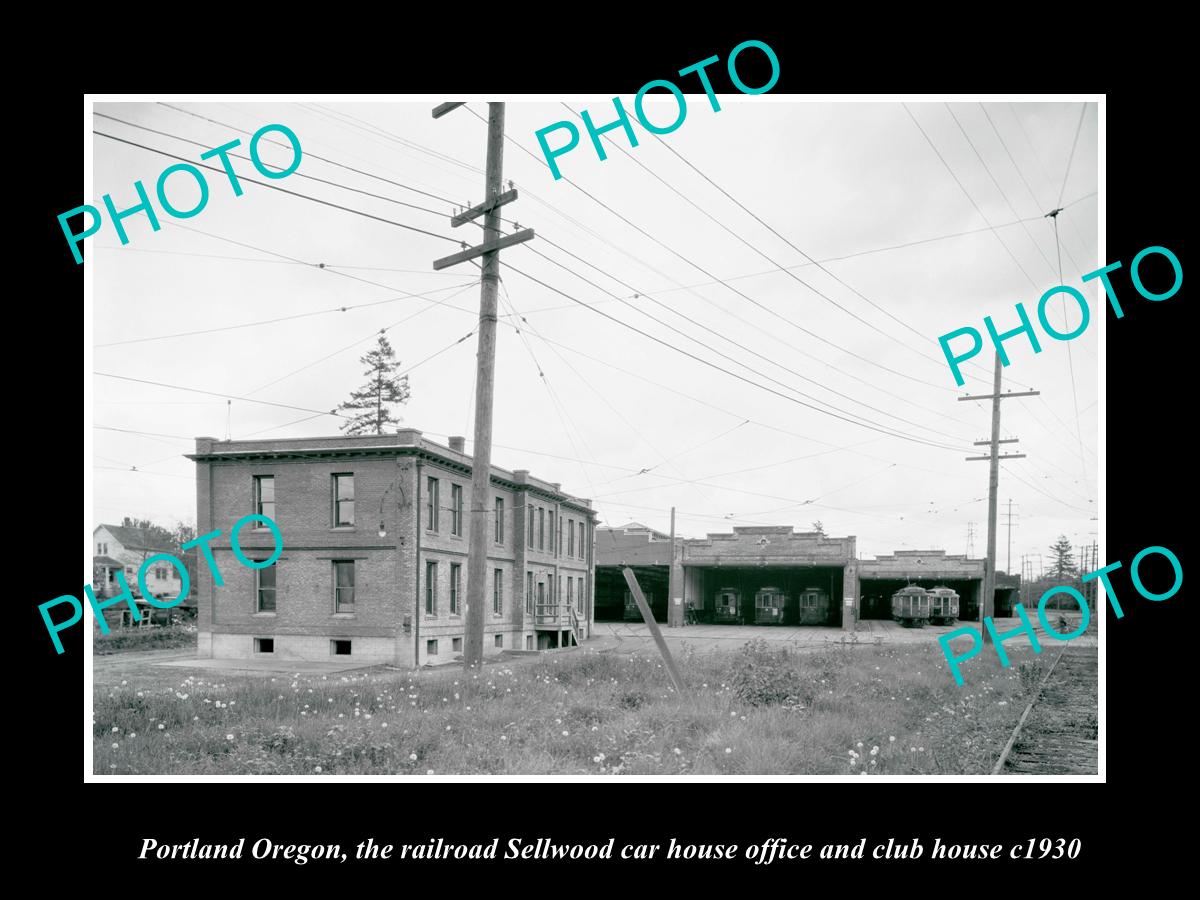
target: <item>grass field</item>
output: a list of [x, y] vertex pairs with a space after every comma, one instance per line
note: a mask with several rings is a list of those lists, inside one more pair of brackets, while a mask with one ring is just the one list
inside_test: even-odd
[[490, 665], [468, 676], [460, 669], [406, 673], [382, 668], [329, 676], [245, 675], [144, 667], [96, 673], [94, 718], [94, 771], [98, 774], [512, 774], [672, 775], [677, 774], [914, 774], [987, 773], [1052, 655], [1033, 656], [1025, 647], [1010, 649], [1012, 669], [980, 657], [965, 666], [966, 685], [956, 688], [936, 644], [826, 649], [791, 654], [774, 652], [758, 641], [733, 653], [683, 653], [676, 655], [691, 696], [677, 698], [657, 657], [578, 650]]
[[107, 635], [102, 635], [97, 628], [93, 630], [93, 653], [101, 655], [132, 651], [195, 648], [197, 640], [197, 629], [195, 625], [171, 625], [141, 628], [114, 629]]

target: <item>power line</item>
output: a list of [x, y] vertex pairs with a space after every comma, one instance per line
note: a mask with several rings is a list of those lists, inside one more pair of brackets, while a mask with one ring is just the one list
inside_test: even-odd
[[[813, 383], [845, 398], [882, 414], [918, 428], [928, 429], [928, 427], [880, 409], [833, 390], [782, 364], [766, 358], [740, 343], [667, 306], [647, 294], [647, 298], [680, 316], [700, 328], [719, 337], [747, 353], [769, 362], [802, 379]], [[848, 415], [862, 417], [839, 408], [755, 369], [743, 362], [689, 335], [677, 328], [633, 306], [626, 301], [621, 300], [624, 304], [661, 325], [706, 349], [742, 367], [755, 374], [799, 395]], [[569, 272], [594, 287], [614, 297], [614, 295], [564, 264], [551, 258], [531, 247], [533, 253]], [[955, 436], [933, 431], [952, 440], [960, 439]]]
[[1060, 192], [1057, 205], [1061, 206], [1061, 202], [1065, 192], [1069, 177], [1070, 171], [1081, 130], [1087, 107], [1087, 103], [1081, 103], [1080, 117], [1078, 121]]
[[[819, 261], [815, 259], [766, 222], [681, 154], [670, 144], [657, 135], [653, 135], [657, 141], [675, 156], [761, 225], [807, 260], [809, 265], [814, 265], [823, 272], [871, 306], [925, 341], [937, 343], [925, 333], [918, 330], [902, 319], [894, 315], [884, 307], [876, 303], [821, 264], [827, 260]], [[787, 273], [814, 292], [901, 346], [911, 349], [908, 345], [842, 307], [824, 294], [796, 277], [789, 268], [783, 266], [735, 234], [741, 240], [781, 270]], [[669, 184], [666, 185], [723, 228], [726, 226]], [[610, 139], [607, 140], [632, 159], [634, 157]], [[919, 354], [921, 358], [938, 365], [936, 360]], [[637, 163], [649, 172], [651, 171], [639, 161], [635, 159]], [[908, 246], [923, 242], [919, 241], [900, 246]], [[663, 184], [667, 183], [660, 178]]]
[[[979, 106], [1006, 154], [1009, 160], [1033, 202], [1035, 209], [1041, 209], [1043, 205], [1038, 202], [1037, 197], [995, 123], [983, 103], [979, 102]], [[1082, 272], [1081, 268], [1067, 250], [1067, 254], [1070, 262], [1077, 272]]]
[[[1010, 101], [1007, 105], [1010, 113], [1023, 137], [1029, 147], [1035, 162], [1045, 181], [1050, 185], [1052, 195], [1054, 180], [1048, 173], [1036, 148], [1013, 104]], [[1075, 234], [1086, 254], [1088, 244], [1072, 220], [1068, 219]], [[1063, 208], [1068, 208], [1071, 204], [1066, 205], [1059, 203]], [[1040, 202], [1037, 207], [1042, 208]]]
[[[635, 292], [634, 298], [644, 297], [653, 303], [709, 333], [737, 347], [750, 355], [757, 357], [833, 394], [877, 412], [910, 424], [916, 424], [888, 412], [879, 409], [803, 374], [742, 344], [666, 304], [652, 295], [636, 288], [542, 235], [544, 242], [611, 279], [618, 284]], [[823, 363], [828, 367], [851, 379], [889, 396], [918, 408], [938, 414], [939, 418], [953, 418], [947, 415], [909, 398], [899, 395], [829, 363]], [[566, 267], [558, 261], [539, 253], [550, 262], [563, 268], [600, 290], [605, 292], [611, 299], [616, 300], [672, 330], [682, 333], [627, 302], [628, 298], [621, 297], [603, 288]], [[796, 349], [771, 332], [755, 327], [759, 331], [791, 350]], [[710, 305], [716, 305], [700, 295], [696, 295]], [[738, 365], [748, 368], [745, 364], [735, 360]], [[685, 334], [691, 341], [699, 342]], [[729, 311], [717, 307], [721, 311], [727, 313]], [[924, 424], [916, 426], [924, 428]], [[731, 358], [722, 354], [727, 359]]]
[[[1086, 483], [1087, 477], [1086, 459], [1083, 450], [1080, 414], [1070, 341], [1067, 341], [1067, 354], [1076, 424], [1076, 431], [1080, 454], [1081, 466]], [[1057, 211], [1050, 216], [1054, 223], [1054, 228], [1056, 247], [1062, 247], [1059, 238], [1057, 224]], [[1062, 298], [1062, 309], [1064, 321], [1064, 328], [1068, 328], [1065, 294]], [[1060, 285], [1062, 283], [1061, 268], [1061, 248], [1058, 257]]]
[[967, 190], [925, 130], [920, 124], [906, 102], [901, 104], [931, 148], [976, 211], [989, 227], [989, 229], [1032, 286], [1036, 289], [1037, 284], [1001, 237], [996, 229]]
[[[777, 269], [851, 317], [901, 346], [908, 346], [898, 339], [845, 307], [805, 281], [722, 222], [702, 206], [665, 180], [617, 142], [605, 135], [605, 140], [650, 175], [741, 243], [774, 265]], [[807, 260], [846, 287], [851, 287], [818, 263], [810, 256], [774, 229], [681, 155], [668, 143], [653, 135], [660, 143], [730, 200]], [[927, 339], [927, 335], [915, 331], [912, 327], [859, 293], [866, 302], [898, 323]], [[573, 115], [580, 115], [566, 103], [562, 103]]]
[[[574, 188], [644, 236], [686, 263], [757, 307], [794, 328], [844, 353], [897, 376], [940, 390], [952, 390], [943, 385], [925, 381], [909, 374], [889, 368], [865, 356], [856, 353], [814, 333], [727, 283], [703, 267], [684, 256], [637, 225], [570, 179], [564, 175], [563, 180]], [[509, 138], [517, 146], [545, 166], [545, 162], [539, 158], [521, 144]], [[466, 108], [479, 119], [479, 115], [468, 107]]]
[[[329, 201], [292, 191], [277, 185], [259, 181], [239, 175], [238, 181], [257, 185], [313, 202], [431, 237], [458, 244], [456, 239], [348, 207]], [[193, 166], [226, 175], [224, 170], [126, 139], [92, 129], [94, 134], [150, 152], [188, 163]]]
[[157, 472], [140, 469], [136, 467], [124, 468], [109, 466], [93, 465], [93, 469], [127, 472], [133, 472], [139, 474], [146, 474], [167, 477], [181, 478], [190, 481], [194, 481], [194, 477], [167, 473]]
[[249, 397], [186, 387], [160, 382], [101, 372], [93, 372], [93, 374], [103, 377], [194, 393], [198, 393], [230, 400], [237, 400], [299, 411], [329, 415], [340, 418], [350, 418], [333, 411], [323, 412], [303, 407], [269, 401], [257, 400]]
[[[376, 199], [381, 200], [444, 218], [444, 214], [440, 211], [417, 205], [315, 176], [299, 171], [290, 173], [304, 179], [327, 185], [336, 187]], [[201, 147], [209, 147], [205, 143], [128, 121], [109, 115], [94, 111], [93, 114], [132, 127]], [[227, 156], [245, 161], [253, 162], [252, 158], [229, 152]], [[283, 147], [279, 142], [272, 142]]]
[[428, 311], [448, 302], [477, 284], [473, 281], [466, 285], [458, 287], [454, 294], [440, 301], [435, 301], [429, 306], [397, 321], [381, 329], [373, 330], [368, 336], [356, 340], [336, 350], [255, 388], [248, 393], [252, 395], [257, 393], [311, 368], [327, 360], [367, 341], [378, 334], [382, 334]]
[[[397, 181], [350, 166], [305, 150], [306, 155], [344, 170], [396, 186], [420, 195], [447, 202], [445, 198]], [[251, 131], [226, 124], [192, 111], [164, 103], [159, 103], [163, 106], [178, 112], [186, 114], [243, 134], [252, 134]], [[269, 140], [269, 142], [281, 147], [290, 146], [278, 141]]]
[[[449, 290], [462, 289], [464, 285], [454, 285], [437, 289], [421, 294], [405, 294], [404, 296], [366, 303], [336, 307], [234, 325], [224, 326], [110, 342], [93, 345], [97, 348], [142, 343], [208, 334], [261, 326], [332, 313], [342, 312], [396, 302], [406, 299], [429, 299], [428, 294]], [[473, 281], [464, 286], [469, 287], [475, 285]]]
[[892, 432], [821, 409], [789, 395], [785, 394], [726, 369], [674, 345], [614, 316], [592, 306], [516, 267], [510, 263], [508, 267], [546, 288], [590, 309], [597, 314], [711, 368], [797, 404], [829, 416], [894, 437], [924, 445], [958, 452], [960, 448], [951, 447]]
[[[1015, 209], [1007, 193], [998, 181], [949, 103], [943, 103], [964, 138], [983, 167], [987, 175], [1003, 198], [1011, 213], [1015, 216], [1019, 215]], [[1046, 255], [1026, 225], [1022, 221], [1021, 225], [1026, 234], [1053, 274], [1055, 270], [1053, 264]], [[1061, 284], [1061, 270], [1059, 276]]]

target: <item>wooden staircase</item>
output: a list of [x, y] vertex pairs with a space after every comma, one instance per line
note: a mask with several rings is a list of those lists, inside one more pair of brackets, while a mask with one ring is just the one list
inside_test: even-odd
[[582, 627], [574, 607], [568, 605], [569, 618], [571, 634], [575, 642], [576, 646], [581, 646], [582, 640]]

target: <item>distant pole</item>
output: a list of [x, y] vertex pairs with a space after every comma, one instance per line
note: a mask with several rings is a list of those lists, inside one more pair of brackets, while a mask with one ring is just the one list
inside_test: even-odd
[[[989, 489], [987, 551], [982, 596], [980, 604], [980, 623], [994, 615], [994, 596], [996, 576], [996, 541], [999, 463], [1001, 459], [1023, 458], [1026, 454], [1008, 454], [1000, 456], [999, 444], [1017, 442], [1014, 438], [1001, 440], [1000, 436], [1001, 400], [1016, 397], [1038, 395], [1039, 391], [1032, 391], [1001, 393], [1002, 377], [1002, 364], [998, 351], [995, 355], [993, 395], [959, 396], [958, 401], [992, 400], [991, 437], [989, 441], [977, 441], [975, 445], [990, 445], [989, 456], [967, 457], [968, 461], [988, 460], [990, 464], [989, 471]], [[991, 632], [984, 627], [982, 635], [984, 643], [991, 643]]]
[[668, 592], [668, 612], [667, 621], [668, 627], [676, 627], [684, 624], [683, 609], [682, 603], [677, 607], [675, 601], [680, 597], [679, 586], [677, 582], [675, 560], [675, 507], [672, 505], [670, 517], [670, 554]]

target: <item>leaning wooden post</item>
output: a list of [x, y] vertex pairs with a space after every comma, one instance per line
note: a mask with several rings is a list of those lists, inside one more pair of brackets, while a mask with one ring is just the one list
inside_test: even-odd
[[668, 672], [678, 695], [686, 697], [686, 691], [681, 677], [675, 666], [674, 662], [656, 621], [631, 568], [625, 566], [623, 573], [628, 586], [643, 617], [648, 626], [667, 667]]

